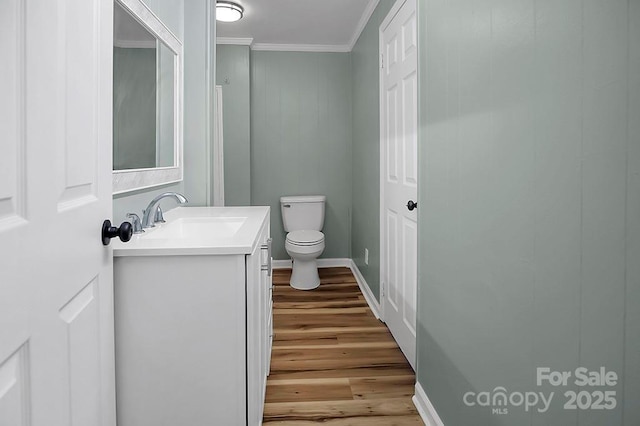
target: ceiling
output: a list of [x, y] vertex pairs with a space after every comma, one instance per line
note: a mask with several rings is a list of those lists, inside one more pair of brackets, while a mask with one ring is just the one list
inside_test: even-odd
[[255, 50], [304, 50], [327, 51], [350, 51], [378, 2], [378, 0], [233, 0], [245, 8], [244, 18], [234, 23], [216, 22], [218, 43], [251, 44]]

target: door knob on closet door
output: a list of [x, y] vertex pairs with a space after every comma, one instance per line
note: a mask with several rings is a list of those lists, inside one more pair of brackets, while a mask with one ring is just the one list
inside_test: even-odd
[[103, 245], [109, 245], [111, 239], [117, 237], [123, 242], [129, 242], [133, 234], [133, 229], [131, 223], [127, 221], [123, 222], [119, 227], [113, 227], [109, 219], [103, 222], [101, 236]]
[[409, 200], [406, 206], [407, 206], [408, 210], [411, 211], [412, 211], [417, 208], [418, 204], [412, 200]]

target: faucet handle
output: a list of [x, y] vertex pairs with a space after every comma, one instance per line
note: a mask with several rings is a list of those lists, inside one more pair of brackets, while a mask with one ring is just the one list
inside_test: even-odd
[[162, 207], [158, 206], [155, 212], [154, 219], [154, 223], [164, 223], [166, 222], [163, 217], [163, 213], [161, 208]]
[[141, 225], [141, 222], [139, 216], [135, 213], [127, 213], [125, 217], [130, 218], [133, 226], [133, 234], [137, 234], [145, 232]]

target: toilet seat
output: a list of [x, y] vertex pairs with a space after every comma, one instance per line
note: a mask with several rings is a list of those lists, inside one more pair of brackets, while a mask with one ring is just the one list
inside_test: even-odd
[[324, 242], [324, 235], [321, 231], [307, 230], [299, 230], [297, 231], [293, 231], [288, 233], [286, 237], [286, 242], [292, 245], [297, 246], [314, 246], [320, 244]]

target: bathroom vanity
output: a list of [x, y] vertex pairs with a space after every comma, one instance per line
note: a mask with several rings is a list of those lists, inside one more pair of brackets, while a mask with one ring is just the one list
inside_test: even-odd
[[114, 241], [117, 416], [119, 426], [200, 425], [261, 425], [267, 374], [269, 370], [272, 339], [272, 298], [269, 207], [180, 207], [165, 213], [166, 223], [136, 235], [126, 244]]

